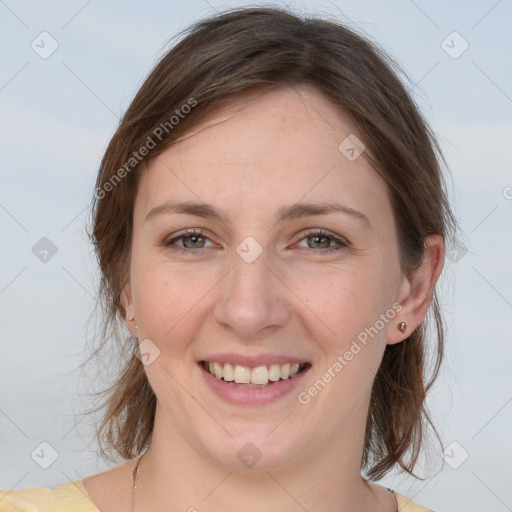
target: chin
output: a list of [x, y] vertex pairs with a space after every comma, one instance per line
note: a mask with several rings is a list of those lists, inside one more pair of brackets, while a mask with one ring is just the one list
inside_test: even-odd
[[250, 471], [254, 472], [274, 469], [287, 464], [303, 451], [307, 444], [303, 439], [297, 439], [297, 429], [294, 430], [294, 435], [290, 437], [290, 431], [284, 428], [281, 433], [271, 432], [275, 425], [270, 428], [267, 426], [252, 430], [249, 435], [246, 428], [240, 427], [238, 432], [234, 427], [230, 431], [233, 437], [222, 434], [198, 440], [202, 445], [203, 449], [211, 458], [214, 463], [224, 466], [231, 471]]

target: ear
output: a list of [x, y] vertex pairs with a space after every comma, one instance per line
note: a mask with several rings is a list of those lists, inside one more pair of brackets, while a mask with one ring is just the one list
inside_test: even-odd
[[[406, 339], [417, 328], [424, 318], [430, 305], [436, 285], [444, 264], [445, 248], [443, 237], [439, 235], [429, 235], [425, 240], [425, 249], [421, 264], [409, 280], [404, 276], [398, 295], [398, 301], [402, 307], [401, 311], [397, 313], [395, 324], [391, 326], [388, 332], [387, 344], [396, 344]], [[397, 328], [401, 322], [405, 322], [407, 325], [403, 333]]]
[[137, 337], [137, 333], [135, 330], [135, 321], [131, 320], [134, 316], [134, 315], [131, 286], [128, 281], [123, 288], [121, 295], [121, 306], [124, 314], [127, 327], [133, 336]]

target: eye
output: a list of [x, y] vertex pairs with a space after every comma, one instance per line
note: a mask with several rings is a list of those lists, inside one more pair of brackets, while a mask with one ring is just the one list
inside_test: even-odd
[[[330, 233], [320, 229], [314, 229], [306, 232], [301, 240], [306, 240], [309, 248], [305, 248], [305, 251], [310, 254], [315, 254], [326, 255], [349, 247], [349, 242], [344, 238], [335, 236]], [[334, 241], [338, 245], [334, 247], [330, 247], [330, 244]], [[312, 243], [308, 241], [312, 239]]]
[[[303, 248], [308, 254], [326, 255], [346, 248], [350, 245], [347, 240], [320, 229], [313, 229], [306, 232], [301, 240], [306, 240], [309, 248]], [[180, 252], [184, 254], [198, 254], [202, 252], [207, 248], [206, 241], [209, 240], [201, 229], [192, 228], [178, 234], [178, 235], [168, 239], [164, 242], [164, 246]], [[337, 246], [331, 247], [333, 241]], [[176, 242], [183, 243], [181, 247]]]
[[[199, 253], [204, 246], [206, 241], [209, 240], [204, 234], [201, 229], [192, 228], [183, 232], [172, 238], [165, 241], [164, 245], [174, 250], [178, 250], [180, 253], [191, 254]], [[183, 247], [178, 246], [175, 242], [180, 240], [183, 241]]]

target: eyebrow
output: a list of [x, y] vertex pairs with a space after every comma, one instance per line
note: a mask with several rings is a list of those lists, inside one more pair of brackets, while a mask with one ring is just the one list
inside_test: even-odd
[[[353, 218], [361, 221], [369, 227], [371, 227], [369, 219], [365, 214], [344, 205], [334, 202], [324, 202], [322, 203], [299, 203], [280, 208], [277, 213], [275, 219], [276, 222], [288, 221], [304, 217], [323, 215], [333, 213], [341, 213]], [[157, 215], [174, 213], [194, 215], [203, 218], [210, 218], [219, 220], [225, 224], [228, 224], [228, 220], [227, 215], [211, 204], [188, 201], [181, 202], [169, 202], [155, 207], [146, 215], [146, 221]]]

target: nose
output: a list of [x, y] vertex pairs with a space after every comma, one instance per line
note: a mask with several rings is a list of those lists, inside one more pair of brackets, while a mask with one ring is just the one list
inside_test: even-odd
[[252, 263], [236, 252], [233, 253], [231, 269], [220, 283], [220, 295], [215, 305], [214, 316], [215, 321], [222, 327], [231, 331], [231, 336], [247, 340], [260, 340], [273, 331], [286, 325], [289, 320], [292, 308], [289, 301], [292, 294], [272, 266], [267, 255], [267, 251], [263, 251]]

